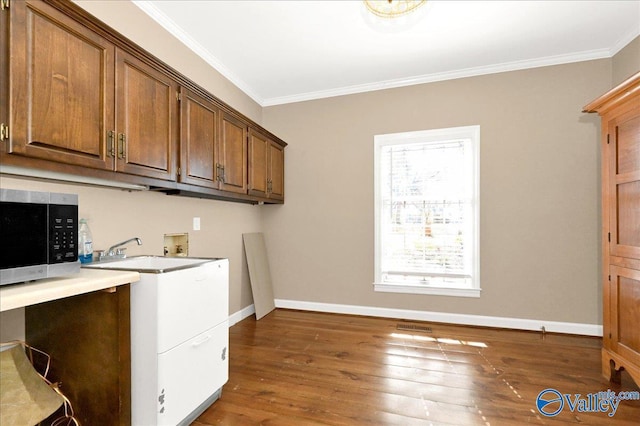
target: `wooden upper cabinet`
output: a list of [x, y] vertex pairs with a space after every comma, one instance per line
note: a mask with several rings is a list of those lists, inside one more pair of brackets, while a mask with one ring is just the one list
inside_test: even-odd
[[220, 138], [218, 146], [219, 170], [221, 173], [219, 189], [227, 191], [245, 194], [247, 193], [247, 125], [243, 122], [224, 111], [221, 115], [221, 129]]
[[284, 200], [284, 147], [271, 140], [267, 137], [253, 129], [249, 130], [249, 194], [269, 199]]
[[0, 14], [0, 139], [0, 154], [3, 164], [143, 185], [167, 192], [253, 202], [280, 202], [284, 200], [284, 142], [223, 103], [198, 85], [117, 33], [68, 0], [14, 0]]
[[118, 49], [116, 55], [116, 87], [117, 109], [115, 134], [116, 142], [116, 170], [128, 173], [166, 180], [175, 180], [177, 173], [177, 149], [178, 129], [177, 96], [178, 84], [168, 76], [147, 65], [132, 55]]
[[179, 178], [180, 182], [213, 188], [219, 188], [219, 164], [217, 150], [219, 134], [220, 110], [210, 102], [186, 89], [182, 89], [180, 105], [180, 166], [181, 172]]
[[11, 114], [9, 127], [11, 131], [10, 145], [7, 152], [64, 163], [109, 170], [113, 165], [106, 152], [107, 132], [114, 121], [114, 45], [45, 3], [33, 1], [13, 1], [8, 11], [10, 15], [9, 29], [10, 53], [9, 69]]
[[37, 1], [14, 1], [10, 8], [10, 98], [12, 114], [10, 125], [11, 133], [9, 153], [98, 169], [111, 170], [166, 180], [175, 179], [177, 159], [177, 84], [166, 75], [145, 64], [48, 4]]
[[266, 198], [268, 193], [267, 176], [267, 171], [269, 147], [269, 142], [266, 137], [252, 129], [249, 129], [249, 177], [248, 188], [249, 194]]
[[269, 148], [268, 165], [268, 191], [269, 189], [268, 197], [272, 199], [284, 200], [284, 147], [270, 140]]

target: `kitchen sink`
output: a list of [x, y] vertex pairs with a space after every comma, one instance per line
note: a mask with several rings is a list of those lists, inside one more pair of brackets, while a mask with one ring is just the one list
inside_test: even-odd
[[194, 267], [217, 259], [205, 258], [170, 257], [143, 255], [144, 256], [136, 256], [128, 258], [83, 264], [81, 268], [89, 268], [113, 270], [129, 270], [146, 273], [161, 273]]

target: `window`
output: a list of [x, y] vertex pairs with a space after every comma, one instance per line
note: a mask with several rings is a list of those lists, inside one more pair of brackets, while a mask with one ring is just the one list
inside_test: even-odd
[[375, 291], [479, 297], [479, 154], [480, 126], [461, 127], [375, 136]]

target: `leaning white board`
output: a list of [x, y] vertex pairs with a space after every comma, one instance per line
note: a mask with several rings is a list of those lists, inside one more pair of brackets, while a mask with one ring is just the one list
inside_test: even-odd
[[264, 237], [262, 233], [245, 233], [243, 237], [244, 246], [253, 296], [256, 318], [258, 320], [270, 312], [275, 309], [275, 305], [270, 271]]

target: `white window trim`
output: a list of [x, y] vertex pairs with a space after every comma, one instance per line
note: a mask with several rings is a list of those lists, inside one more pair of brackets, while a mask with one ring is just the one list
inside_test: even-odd
[[[480, 283], [480, 252], [479, 248], [480, 220], [480, 125], [468, 126], [420, 131], [378, 135], [374, 135], [374, 218], [375, 222], [374, 290], [380, 292], [405, 293], [465, 297], [480, 297], [481, 290]], [[381, 204], [380, 183], [381, 179], [380, 166], [380, 153], [383, 146], [398, 144], [405, 144], [413, 142], [432, 142], [454, 138], [471, 138], [472, 142], [473, 171], [474, 181], [473, 195], [474, 227], [473, 231], [474, 251], [475, 255], [472, 261], [473, 287], [464, 289], [456, 288], [414, 285], [406, 285], [383, 283], [381, 277], [381, 222], [380, 218]]]

